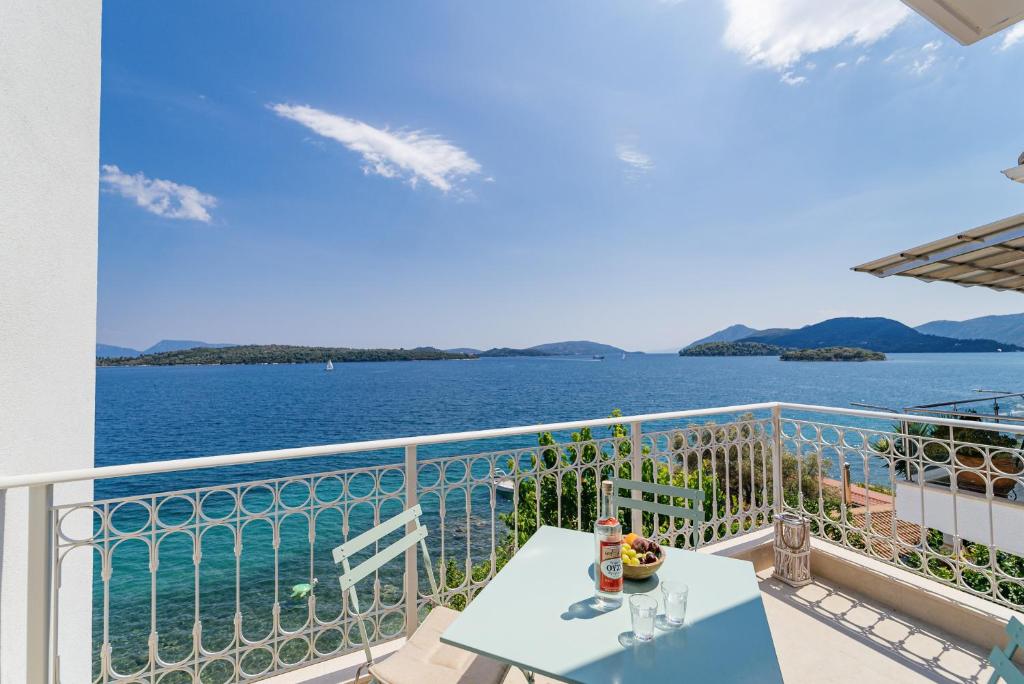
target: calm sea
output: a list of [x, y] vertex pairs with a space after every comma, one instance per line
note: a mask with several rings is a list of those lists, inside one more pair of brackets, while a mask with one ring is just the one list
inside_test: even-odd
[[[97, 377], [96, 465], [106, 465], [603, 417], [618, 408], [626, 415], [781, 400], [844, 407], [855, 401], [894, 407], [972, 397], [974, 388], [1024, 391], [1024, 354], [892, 354], [886, 362], [844, 363], [783, 362], [774, 357], [687, 358], [666, 354], [629, 355], [626, 359], [513, 358], [436, 362], [338, 363], [330, 374], [317, 365], [98, 368]], [[256, 479], [401, 460], [398, 451], [230, 469], [212, 476], [216, 480]], [[212, 482], [208, 471], [100, 484], [98, 495], [122, 495], [144, 489], [197, 486]], [[491, 443], [433, 448], [426, 456], [476, 448], [489, 450], [512, 445]]]

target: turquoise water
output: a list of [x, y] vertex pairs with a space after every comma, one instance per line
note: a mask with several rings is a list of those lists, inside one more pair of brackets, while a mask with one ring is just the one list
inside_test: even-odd
[[[973, 388], [1022, 389], [1024, 354], [892, 355], [888, 361], [875, 363], [794, 363], [771, 358], [682, 358], [675, 355], [638, 355], [601, 361], [550, 358], [484, 359], [475, 362], [339, 363], [331, 374], [316, 365], [134, 368], [99, 368], [97, 374], [96, 464], [104, 465], [603, 417], [618, 408], [626, 415], [781, 400], [843, 407], [854, 401], [897, 407], [969, 396]], [[260, 523], [245, 528], [237, 573], [230, 528], [213, 526], [202, 539], [202, 563], [198, 579], [194, 578], [192, 541], [184, 534], [170, 534], [161, 543], [159, 572], [150, 577], [147, 546], [140, 540], [125, 541], [114, 553], [110, 611], [114, 660], [129, 670], [141, 665], [147, 636], [155, 620], [163, 656], [171, 661], [186, 657], [191, 647], [192, 607], [198, 603], [205, 644], [213, 650], [230, 646], [237, 574], [245, 634], [252, 639], [269, 631], [274, 594], [317, 575], [317, 615], [326, 620], [340, 611], [340, 597], [330, 549], [341, 541], [341, 515], [335, 510], [316, 519], [316, 545], [310, 549], [308, 520], [297, 516], [280, 523], [279, 578], [275, 581], [272, 525]], [[401, 451], [381, 452], [97, 482], [96, 499], [401, 462]], [[472, 453], [536, 444], [535, 435], [484, 442], [421, 448], [419, 457]], [[488, 493], [474, 491], [469, 504], [450, 500], [445, 518], [470, 525], [477, 511], [488, 512]], [[281, 627], [296, 629], [307, 619], [305, 602], [282, 599]], [[102, 582], [96, 565], [94, 595], [94, 646], [98, 649], [102, 634]], [[147, 519], [140, 509], [124, 508], [116, 516], [119, 529], [133, 530]], [[161, 507], [161, 520], [188, 519], [193, 511], [180, 499]], [[400, 567], [383, 574], [384, 591], [397, 599]], [[486, 533], [471, 540], [475, 561], [490, 552]], [[206, 514], [233, 507], [229, 496], [203, 504]], [[437, 500], [425, 503], [428, 528], [438, 530]], [[373, 524], [371, 508], [351, 515], [358, 528]], [[382, 518], [401, 511], [394, 500], [381, 509]], [[464, 531], [457, 530], [447, 537], [468, 545]], [[153, 582], [158, 596], [154, 613], [149, 602]], [[257, 507], [258, 491], [246, 507]], [[465, 556], [456, 545], [447, 553]]]

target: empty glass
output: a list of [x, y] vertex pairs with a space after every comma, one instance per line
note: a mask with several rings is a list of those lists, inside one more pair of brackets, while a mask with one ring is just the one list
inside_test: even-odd
[[654, 635], [654, 626], [658, 603], [656, 599], [644, 594], [636, 594], [629, 598], [634, 638], [638, 641], [650, 641]]
[[679, 581], [663, 581], [661, 586], [664, 597], [665, 607], [665, 619], [668, 624], [675, 627], [680, 626], [684, 624], [687, 607], [689, 586]]

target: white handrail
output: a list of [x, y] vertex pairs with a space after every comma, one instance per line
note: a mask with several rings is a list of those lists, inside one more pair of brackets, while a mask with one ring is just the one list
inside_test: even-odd
[[636, 422], [649, 422], [685, 418], [693, 418], [730, 413], [742, 413], [771, 409], [776, 403], [757, 403], [733, 406], [585, 420], [409, 437], [395, 438], [242, 453], [139, 463], [0, 477], [0, 490], [23, 487], [156, 474], [184, 470], [201, 469], [303, 458], [402, 448], [406, 447], [461, 442], [545, 432], [555, 432], [587, 427], [599, 427]]
[[1017, 425], [935, 417], [910, 414], [858, 409], [852, 409], [784, 402], [778, 402], [779, 408], [811, 412], [880, 419], [893, 421], [939, 425], [1017, 434], [1024, 434], [1024, 425]]
[[8, 476], [0, 478], [0, 490], [23, 487], [156, 474], [183, 470], [200, 469], [391, 449], [497, 438], [544, 432], [555, 432], [588, 427], [602, 427], [619, 424], [640, 423], [777, 409], [789, 409], [798, 411], [968, 428], [1024, 435], [1024, 426], [940, 418], [869, 410], [841, 408], [785, 402], [763, 402], [731, 406], [522, 426], [364, 441], [179, 459]]

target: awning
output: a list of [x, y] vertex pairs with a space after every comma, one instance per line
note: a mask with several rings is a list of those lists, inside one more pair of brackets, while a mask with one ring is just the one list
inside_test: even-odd
[[1024, 0], [904, 0], [905, 3], [963, 45], [969, 45], [1009, 27], [1024, 18]]
[[955, 283], [964, 286], [978, 286], [1002, 291], [1009, 290], [1024, 292], [1024, 214], [1020, 214], [854, 267], [854, 271], [869, 273], [882, 278], [897, 275], [911, 277], [928, 282], [938, 281]]

